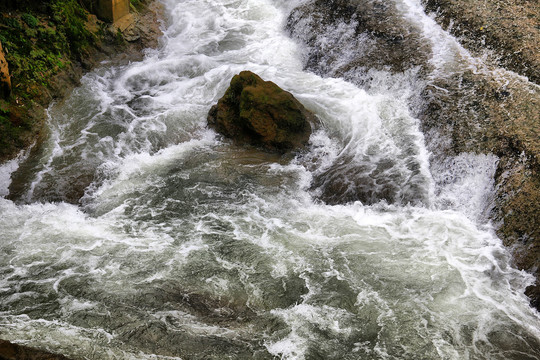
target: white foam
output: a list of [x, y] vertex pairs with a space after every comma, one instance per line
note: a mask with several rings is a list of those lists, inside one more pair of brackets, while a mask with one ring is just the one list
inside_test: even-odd
[[448, 209], [453, 209], [461, 211], [471, 218], [479, 223], [485, 223], [493, 205], [494, 193], [494, 176], [498, 162], [498, 158], [494, 155], [482, 155], [467, 153], [463, 153], [457, 156], [450, 157], [439, 163], [435, 161], [432, 167], [433, 178], [437, 186], [437, 195], [436, 204], [439, 208]]

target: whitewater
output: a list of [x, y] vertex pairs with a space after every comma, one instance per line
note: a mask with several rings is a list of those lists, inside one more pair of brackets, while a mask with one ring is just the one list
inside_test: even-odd
[[[399, 74], [377, 71], [365, 87], [340, 78], [322, 77], [305, 69], [304, 46], [285, 31], [288, 15], [301, 1], [267, 0], [163, 0], [166, 16], [159, 48], [146, 50], [144, 60], [121, 66], [104, 65], [82, 78], [82, 85], [63, 101], [48, 109], [48, 138], [38, 151], [0, 165], [0, 338], [82, 359], [540, 359], [540, 314], [530, 307], [523, 290], [534, 281], [532, 276], [511, 266], [511, 257], [485, 216], [491, 205], [497, 156], [462, 154], [434, 167], [415, 113], [414, 93], [418, 90], [414, 72]], [[207, 111], [224, 94], [233, 75], [248, 69], [290, 92], [319, 118], [321, 126], [312, 134], [308, 148], [283, 157], [236, 145], [206, 127]], [[430, 62], [440, 72], [460, 58], [477, 67], [480, 60], [472, 58], [422, 10], [419, 0], [398, 0], [398, 9], [415, 21], [434, 50]], [[331, 173], [338, 163], [352, 185], [369, 184], [369, 200], [334, 203], [321, 201], [322, 189], [315, 180]]]

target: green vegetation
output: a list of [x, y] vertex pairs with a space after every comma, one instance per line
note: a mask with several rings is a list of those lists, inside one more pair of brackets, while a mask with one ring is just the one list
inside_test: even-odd
[[22, 15], [21, 18], [29, 27], [34, 28], [38, 25], [38, 21], [33, 15], [26, 13]]
[[36, 120], [30, 115], [34, 100], [42, 98], [43, 90], [51, 85], [50, 81], [58, 72], [81, 58], [88, 48], [96, 43], [100, 34], [95, 34], [87, 29], [88, 13], [78, 0], [46, 0], [37, 2], [24, 0], [8, 1], [0, 5], [0, 40], [8, 63], [12, 81], [12, 93], [10, 99], [0, 101], [0, 160], [13, 155], [20, 149], [28, 146], [37, 130], [33, 124]]
[[[92, 0], [0, 0], [0, 38], [11, 76], [11, 94], [9, 99], [0, 100], [0, 162], [15, 155], [19, 151], [35, 141], [44, 117], [42, 107], [48, 102], [50, 95], [58, 91], [62, 84], [52, 83], [59, 72], [71, 69], [73, 64], [80, 62], [86, 65], [91, 64], [91, 55], [99, 48], [103, 49], [107, 46], [114, 46], [120, 49], [126, 44], [121, 33], [112, 33], [107, 25], [91, 18], [89, 12], [95, 4]], [[143, 8], [145, 0], [130, 0], [133, 8]]]
[[[47, 86], [49, 78], [63, 68], [73, 59], [77, 58], [84, 49], [95, 41], [95, 35], [86, 29], [87, 13], [76, 0], [53, 0], [48, 2], [45, 13], [16, 12], [3, 13], [0, 17], [0, 39], [6, 52], [7, 59], [14, 83], [14, 93], [24, 98], [33, 95], [31, 89], [37, 85]], [[29, 11], [33, 9], [23, 9]]]
[[143, 4], [143, 0], [130, 0], [130, 6], [131, 8], [139, 11]]
[[6, 156], [13, 153], [13, 149], [19, 149], [25, 146], [25, 133], [28, 133], [32, 129], [33, 121], [30, 117], [17, 116], [17, 114], [13, 114], [10, 106], [5, 100], [0, 100], [0, 159], [2, 159]]

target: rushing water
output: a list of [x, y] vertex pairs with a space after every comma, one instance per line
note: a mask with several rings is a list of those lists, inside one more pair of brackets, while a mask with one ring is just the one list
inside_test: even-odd
[[[368, 91], [341, 79], [321, 77], [305, 70], [302, 45], [286, 35], [285, 20], [296, 3], [280, 0], [164, 0], [168, 16], [160, 49], [148, 52], [144, 61], [121, 67], [104, 67], [86, 76], [70, 98], [49, 108], [50, 139], [38, 153], [0, 166], [0, 338], [86, 359], [540, 359], [540, 318], [522, 294], [532, 277], [511, 267], [510, 256], [481, 215], [489, 206], [497, 157], [462, 154], [431, 166], [411, 101], [415, 86], [406, 73], [392, 75], [381, 70], [372, 75]], [[313, 134], [309, 148], [298, 154], [283, 158], [234, 145], [206, 128], [206, 113], [226, 89], [233, 75], [247, 68], [289, 90], [321, 119], [322, 127]], [[353, 188], [370, 185], [368, 201], [331, 206], [318, 200], [321, 190], [313, 180], [329, 174], [338, 163]], [[439, 30], [414, 0], [405, 0], [396, 7], [418, 21], [428, 40], [443, 47], [452, 39]], [[443, 51], [435, 50], [431, 61], [441, 68], [446, 64]], [[453, 44], [445, 53], [463, 51]]]

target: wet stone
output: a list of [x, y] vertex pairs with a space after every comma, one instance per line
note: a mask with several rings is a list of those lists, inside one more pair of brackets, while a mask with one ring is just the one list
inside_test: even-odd
[[62, 355], [53, 354], [46, 351], [41, 350], [20, 345], [9, 342], [10, 341], [0, 340], [0, 359], [11, 360], [69, 360], [68, 358]]
[[255, 74], [249, 71], [244, 71], [234, 76], [229, 87], [222, 98], [210, 110], [208, 117], [208, 125], [225, 136], [242, 145], [247, 144], [256, 146], [267, 151], [283, 153], [291, 150], [300, 148], [308, 143], [312, 126], [316, 120], [315, 115], [308, 110], [290, 93], [283, 90], [273, 82], [265, 81]]
[[342, 77], [357, 76], [359, 72], [366, 72], [371, 69], [384, 70], [397, 73], [418, 67], [427, 69], [431, 51], [427, 42], [423, 40], [420, 29], [402, 16], [394, 4], [387, 2], [365, 2], [337, 0], [315, 0], [304, 3], [293, 10], [287, 20], [287, 29], [292, 37], [307, 45], [305, 57], [305, 68], [323, 76]]

